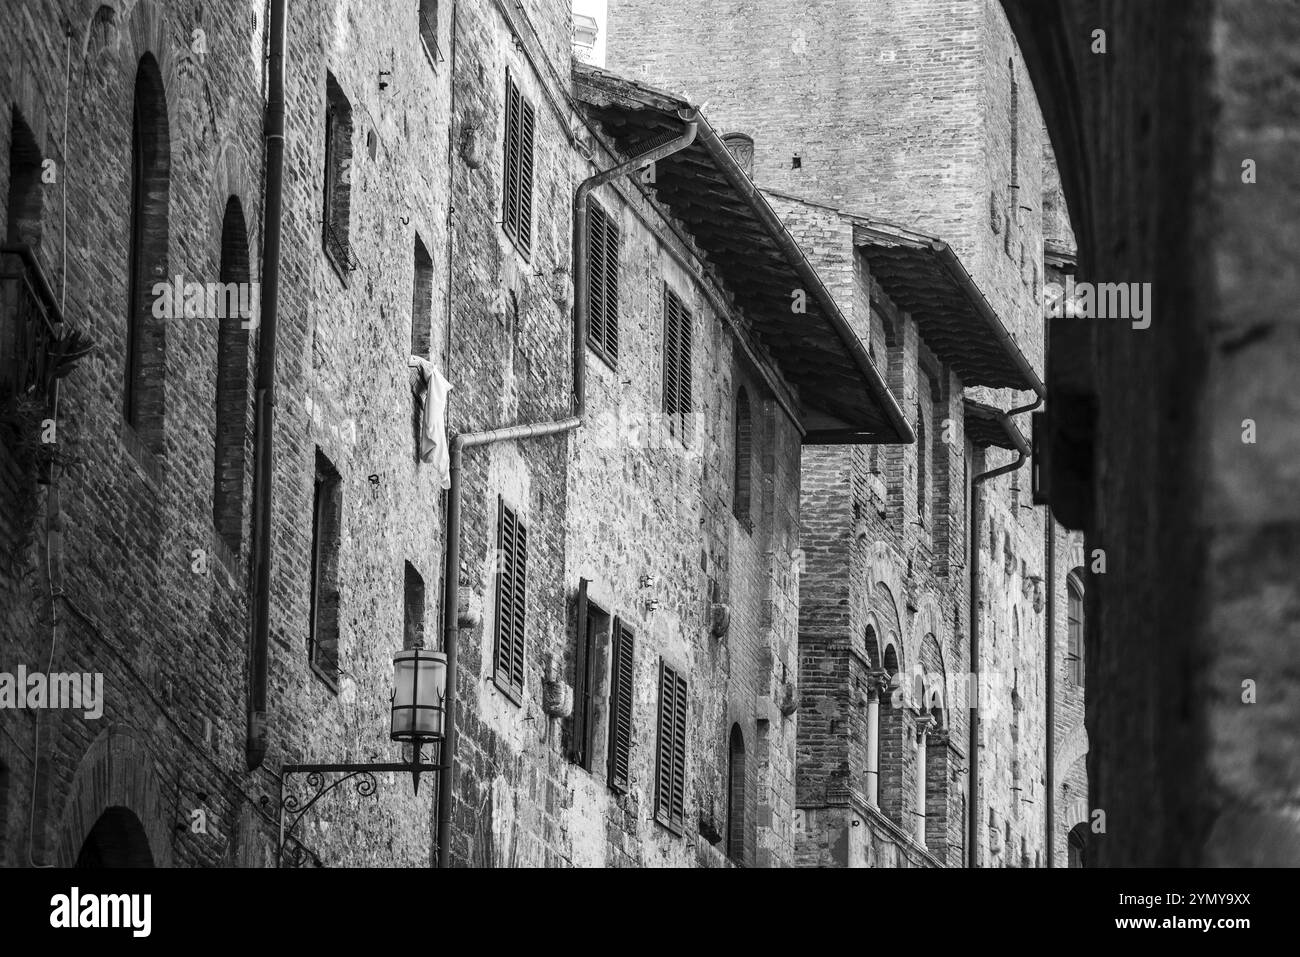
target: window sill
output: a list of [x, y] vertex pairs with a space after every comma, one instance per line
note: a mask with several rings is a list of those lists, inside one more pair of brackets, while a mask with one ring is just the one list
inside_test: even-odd
[[617, 361], [609, 357], [606, 352], [592, 341], [588, 338], [587, 345], [588, 350], [592, 353], [612, 372], [617, 372]]
[[522, 707], [523, 693], [523, 689], [515, 687], [511, 683], [502, 681], [494, 671], [492, 682], [497, 690], [513, 704], [518, 707]]
[[340, 262], [327, 244], [323, 244], [322, 249], [327, 260], [330, 264], [345, 289], [350, 288], [350, 281], [348, 277], [348, 272]]
[[676, 825], [668, 822], [657, 815], [654, 818], [655, 823], [673, 835], [680, 838], [684, 836], [684, 825]]
[[314, 660], [310, 662], [310, 669], [315, 675], [326, 687], [330, 692], [336, 696], [339, 694], [339, 682], [337, 674], [331, 675], [328, 671]]
[[531, 264], [531, 249], [522, 245], [516, 235], [512, 233], [506, 228], [504, 220], [501, 225], [504, 234], [509, 240], [517, 253], [526, 264]]

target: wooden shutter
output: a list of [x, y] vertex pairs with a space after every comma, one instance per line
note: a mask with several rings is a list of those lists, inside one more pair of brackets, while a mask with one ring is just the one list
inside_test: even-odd
[[591, 621], [588, 611], [587, 587], [588, 580], [580, 578], [577, 596], [574, 701], [571, 749], [571, 759], [586, 770], [591, 770], [593, 725], [593, 698], [595, 647], [594, 637], [591, 633]]
[[686, 757], [686, 705], [687, 687], [685, 679], [661, 659], [659, 705], [656, 819], [679, 835], [684, 829], [684, 812]]
[[520, 121], [521, 97], [518, 89], [507, 70], [505, 98], [505, 118], [503, 172], [503, 226], [508, 235], [516, 239], [518, 232], [520, 149]]
[[503, 499], [499, 497], [498, 510], [495, 659], [494, 682], [505, 694], [517, 703], [522, 699], [525, 667], [525, 614], [527, 533], [514, 511], [505, 505]]
[[616, 225], [601, 206], [593, 201], [588, 210], [589, 230], [589, 264], [588, 277], [589, 319], [588, 342], [612, 364], [616, 365], [618, 354], [618, 283], [619, 237]]
[[692, 346], [691, 316], [680, 299], [664, 284], [665, 322], [663, 408], [670, 415], [684, 415], [692, 412], [691, 350]]
[[611, 682], [610, 686], [608, 784], [610, 788], [621, 793], [629, 788], [632, 732], [634, 660], [634, 639], [631, 631], [621, 620], [615, 620], [612, 627]]
[[535, 111], [532, 105], [521, 98], [520, 159], [519, 184], [518, 243], [521, 250], [527, 255], [531, 247], [531, 226], [534, 150]]
[[535, 109], [525, 98], [507, 70], [505, 96], [505, 118], [503, 172], [503, 226], [521, 252], [527, 255], [531, 245], [531, 222], [534, 155]]

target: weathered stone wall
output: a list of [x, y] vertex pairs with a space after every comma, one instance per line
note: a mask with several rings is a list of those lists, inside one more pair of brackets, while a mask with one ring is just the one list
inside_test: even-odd
[[[913, 668], [924, 636], [933, 632], [947, 673], [964, 692], [969, 663], [969, 584], [966, 482], [1013, 459], [1001, 449], [973, 455], [962, 431], [962, 384], [925, 348], [910, 317], [892, 306], [852, 250], [849, 215], [884, 220], [940, 237], [953, 247], [1031, 363], [1042, 370], [1043, 195], [1052, 196], [1050, 158], [1034, 93], [1005, 17], [996, 2], [726, 3], [704, 11], [683, 1], [611, 0], [607, 46], [609, 68], [682, 91], [708, 108], [719, 129], [744, 131], [755, 138], [755, 176], [856, 324], [908, 416], [924, 419], [928, 441], [921, 447], [806, 452], [803, 498], [805, 573], [801, 614], [801, 653], [805, 691], [815, 689], [817, 704], [801, 713], [798, 784], [800, 806], [824, 801], [826, 790], [861, 792], [865, 770], [866, 707], [860, 702], [871, 653], [859, 647], [871, 613], [898, 623], [872, 623], [882, 646], [893, 627], [903, 669]], [[1045, 539], [1041, 513], [1031, 507], [1028, 469], [983, 484], [980, 528], [983, 667], [990, 684], [981, 731], [981, 864], [1031, 865], [1044, 859], [1046, 621], [1044, 615]], [[911, 834], [916, 757], [882, 752], [881, 799]], [[950, 781], [945, 825], [949, 863], [962, 860], [961, 781]], [[953, 768], [966, 767], [967, 713], [951, 713]], [[924, 457], [933, 512], [922, 522], [917, 507], [918, 456]], [[980, 398], [1006, 409], [1027, 403], [1025, 393], [977, 391]]]
[[[116, 793], [162, 794], [160, 804], [133, 808], [153, 836], [155, 860], [184, 864], [271, 864], [275, 821], [258, 799], [278, 797], [277, 768], [287, 761], [394, 759], [386, 728], [392, 654], [403, 646], [403, 561], [411, 561], [436, 595], [440, 537], [437, 479], [413, 457], [408, 375], [414, 239], [417, 231], [445, 277], [447, 72], [431, 66], [416, 38], [414, 7], [406, 4], [292, 4], [288, 27], [285, 203], [279, 340], [270, 668], [270, 751], [262, 770], [247, 774], [244, 763], [250, 542], [236, 556], [221, 547], [212, 520], [217, 324], [209, 319], [166, 319], [164, 448], [146, 450], [122, 419], [132, 103], [137, 61], [149, 52], [161, 66], [170, 135], [168, 270], [190, 281], [218, 281], [222, 216], [228, 197], [238, 197], [246, 223], [254, 281], [260, 273], [264, 4], [222, 3], [198, 13], [144, 0], [118, 4], [52, 3], [9, 6], [0, 15], [5, 51], [0, 90], [36, 133], [43, 155], [56, 161], [57, 181], [44, 187], [40, 256], [48, 274], [66, 293], [65, 318], [96, 338], [99, 347], [62, 386], [59, 447], [77, 460], [59, 475], [56, 536], [39, 532], [24, 568], [6, 578], [1, 669], [103, 672], [105, 703], [101, 720], [55, 711], [41, 712], [36, 808], [29, 806], [34, 712], [4, 711], [3, 761], [12, 769], [4, 863], [27, 861], [27, 822], [34, 812], [33, 860], [71, 862], [115, 776], [133, 775]], [[429, 786], [417, 798], [399, 781], [365, 802], [346, 791], [319, 806], [299, 834], [325, 864], [428, 863], [431, 838]], [[319, 445], [342, 475], [340, 688], [337, 694], [312, 674], [307, 661], [314, 455]], [[360, 265], [343, 280], [321, 250], [326, 70], [333, 73], [352, 105], [351, 244]], [[93, 761], [82, 758], [103, 734], [135, 742], [128, 758], [115, 744]], [[252, 422], [249, 410], [242, 500], [246, 520], [251, 506]], [[57, 633], [49, 614], [47, 559], [57, 571]], [[197, 809], [206, 812], [206, 833], [176, 830]], [[61, 278], [64, 188], [67, 196], [66, 285]], [[68, 126], [63, 130], [64, 70], [70, 70]], [[11, 125], [5, 120], [0, 145], [7, 157]], [[440, 322], [433, 337], [435, 359], [443, 345]], [[48, 491], [36, 505], [44, 523]]]

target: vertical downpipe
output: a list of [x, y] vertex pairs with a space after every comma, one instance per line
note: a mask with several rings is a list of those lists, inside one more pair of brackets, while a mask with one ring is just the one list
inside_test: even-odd
[[260, 767], [268, 748], [267, 693], [271, 575], [273, 444], [275, 394], [275, 366], [283, 190], [285, 37], [288, 0], [270, 0], [268, 66], [268, 90], [264, 131], [266, 174], [255, 417], [256, 423], [256, 465], [254, 475], [253, 575], [254, 581], [252, 643], [250, 661], [250, 689], [245, 763], [250, 771]]

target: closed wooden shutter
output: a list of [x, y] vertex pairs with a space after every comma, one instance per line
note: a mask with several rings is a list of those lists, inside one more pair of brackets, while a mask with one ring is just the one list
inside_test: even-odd
[[686, 751], [687, 684], [685, 679], [661, 659], [660, 668], [656, 819], [676, 833], [682, 833], [684, 826]]
[[692, 378], [691, 374], [692, 316], [678, 297], [665, 285], [664, 289], [665, 317], [663, 408], [668, 415], [686, 415], [692, 411]]
[[611, 657], [610, 714], [608, 782], [610, 788], [621, 793], [629, 788], [632, 733], [634, 673], [634, 639], [631, 631], [621, 620], [615, 620], [612, 630], [613, 644]]
[[499, 689], [517, 703], [521, 702], [524, 686], [525, 662], [525, 641], [527, 532], [514, 511], [499, 497], [498, 512], [495, 655], [494, 680]]
[[618, 271], [620, 238], [614, 222], [598, 203], [592, 202], [588, 209], [589, 231], [589, 269], [588, 273], [589, 313], [588, 341], [591, 346], [614, 366], [618, 361], [618, 300], [619, 296]]
[[506, 85], [503, 172], [504, 193], [503, 198], [503, 228], [525, 255], [530, 251], [532, 230], [531, 223], [534, 158], [535, 111], [533, 106], [527, 101], [507, 70]]
[[591, 770], [593, 724], [593, 699], [595, 644], [591, 619], [588, 612], [587, 579], [580, 579], [577, 599], [574, 698], [572, 737], [570, 753], [571, 759], [586, 770]]

